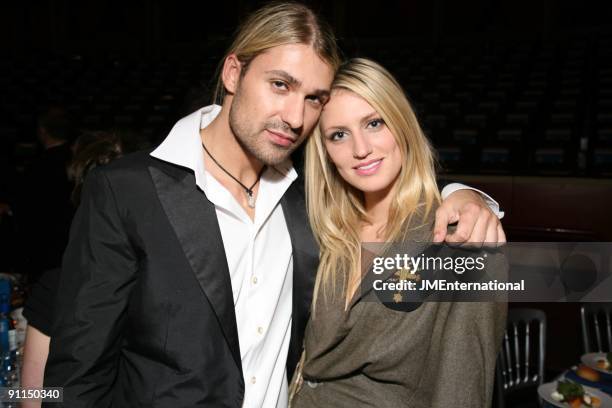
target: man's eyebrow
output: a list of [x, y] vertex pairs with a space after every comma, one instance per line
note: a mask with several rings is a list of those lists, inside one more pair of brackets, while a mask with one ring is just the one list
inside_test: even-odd
[[[265, 72], [266, 74], [273, 75], [278, 77], [284, 80], [289, 84], [294, 87], [299, 88], [302, 84], [302, 82], [285, 71], [283, 70], [270, 70]], [[318, 97], [323, 100], [328, 100], [330, 93], [330, 91], [326, 89], [318, 89], [309, 94]]]
[[317, 89], [311, 94], [321, 99], [322, 101], [327, 102], [327, 99], [328, 101], [330, 95], [330, 91], [329, 90], [321, 89]]
[[266, 74], [271, 74], [279, 77], [286, 81], [291, 85], [296, 87], [300, 87], [302, 85], [301, 81], [300, 81], [285, 71], [281, 70], [268, 70], [270, 71], [265, 71]]

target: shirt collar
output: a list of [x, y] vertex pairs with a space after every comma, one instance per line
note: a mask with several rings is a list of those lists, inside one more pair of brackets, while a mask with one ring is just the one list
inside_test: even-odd
[[[150, 155], [156, 158], [189, 169], [194, 172], [196, 183], [202, 190], [205, 190], [206, 184], [206, 175], [203, 151], [201, 144], [200, 131], [211, 123], [221, 111], [221, 106], [217, 105], [209, 105], [194, 112], [178, 121], [174, 126], [166, 138]], [[274, 168], [292, 181], [297, 178], [297, 173], [293, 167], [291, 161], [288, 160], [274, 167]]]

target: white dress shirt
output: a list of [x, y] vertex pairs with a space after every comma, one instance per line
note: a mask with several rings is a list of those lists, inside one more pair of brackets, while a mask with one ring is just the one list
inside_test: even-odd
[[[215, 206], [230, 275], [235, 311], [245, 387], [243, 408], [266, 407], [287, 408], [288, 392], [286, 373], [286, 363], [291, 333], [293, 268], [292, 247], [280, 200], [297, 175], [289, 161], [275, 167], [269, 167], [262, 175], [256, 200], [255, 216], [252, 220], [227, 189], [205, 170], [203, 149], [201, 145], [200, 130], [209, 125], [222, 109], [219, 105], [210, 105], [195, 112], [178, 121], [162, 144], [150, 154], [154, 157], [193, 170], [197, 185]], [[469, 187], [456, 183], [447, 185], [442, 192], [444, 197], [459, 189]], [[499, 214], [499, 205], [486, 194], [482, 193], [492, 209]]]
[[256, 200], [255, 216], [252, 221], [230, 192], [205, 170], [203, 149], [201, 145], [200, 130], [208, 125], [220, 111], [220, 106], [208, 106], [178, 121], [164, 142], [151, 155], [155, 157], [193, 170], [197, 185], [215, 206], [230, 275], [235, 311], [245, 387], [243, 407], [287, 407], [287, 389], [286, 364], [291, 333], [293, 271], [291, 242], [280, 202], [282, 196], [296, 178], [297, 174], [289, 161], [278, 166], [268, 168], [262, 175]]

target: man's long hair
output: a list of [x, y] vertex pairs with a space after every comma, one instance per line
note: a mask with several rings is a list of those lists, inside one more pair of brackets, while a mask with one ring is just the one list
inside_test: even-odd
[[[440, 202], [435, 173], [434, 156], [432, 149], [418, 122], [415, 114], [401, 87], [389, 72], [377, 63], [366, 59], [352, 59], [341, 66], [332, 85], [332, 101], [334, 91], [351, 92], [362, 98], [378, 112], [393, 135], [401, 152], [402, 166], [392, 191], [393, 197], [383, 235], [387, 242], [412, 238], [416, 232], [430, 229], [432, 211]], [[305, 162], [306, 196], [309, 220], [321, 250], [320, 261], [313, 297], [313, 317], [320, 288], [325, 293], [328, 286], [332, 285], [331, 293], [336, 293], [336, 280], [341, 276], [344, 289], [339, 291], [345, 294], [345, 308], [349, 305], [353, 294], [347, 284], [361, 281], [360, 259], [361, 255], [360, 224], [368, 221], [362, 193], [343, 180], [327, 154], [321, 129], [317, 127], [306, 145]]]
[[303, 44], [312, 46], [316, 53], [335, 71], [340, 64], [340, 56], [332, 29], [309, 8], [303, 4], [288, 2], [275, 2], [267, 5], [252, 13], [238, 28], [234, 36], [234, 40], [226, 52], [217, 69], [217, 80], [212, 103], [222, 104], [226, 93], [221, 74], [225, 59], [231, 54], [235, 54], [243, 66], [242, 75], [247, 70], [250, 62], [257, 56], [273, 47], [290, 44]]

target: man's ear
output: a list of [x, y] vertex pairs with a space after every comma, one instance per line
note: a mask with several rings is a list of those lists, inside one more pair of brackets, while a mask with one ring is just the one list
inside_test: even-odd
[[238, 59], [238, 57], [234, 54], [230, 54], [225, 59], [222, 71], [222, 80], [225, 88], [228, 93], [234, 94], [238, 86], [242, 67], [242, 63]]

